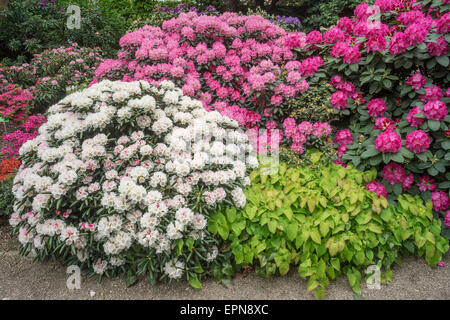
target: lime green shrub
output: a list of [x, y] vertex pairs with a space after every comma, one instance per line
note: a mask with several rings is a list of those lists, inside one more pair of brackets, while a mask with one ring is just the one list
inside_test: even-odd
[[392, 280], [391, 265], [395, 262], [400, 262], [400, 258], [404, 253], [423, 255], [430, 266], [435, 266], [449, 247], [448, 240], [440, 235], [440, 221], [432, 218], [432, 202], [423, 203], [419, 196], [404, 195], [400, 196], [398, 206], [389, 205], [385, 197], [379, 197], [366, 189], [365, 185], [376, 177], [376, 171], [361, 172], [350, 166], [346, 168], [336, 165], [287, 168], [286, 164], [281, 162], [278, 173], [270, 176], [261, 174], [261, 168], [251, 174], [252, 186], [246, 191], [247, 205], [242, 211], [231, 207], [213, 215], [209, 221], [209, 230], [229, 242], [236, 263], [242, 267], [253, 265], [259, 276], [268, 277], [277, 273], [284, 275], [295, 265], [301, 278], [309, 278], [307, 288], [313, 291], [317, 298], [322, 299], [330, 281], [342, 274], [346, 274], [354, 292], [360, 294], [361, 271], [371, 265], [377, 265], [386, 271], [382, 276], [382, 282]]

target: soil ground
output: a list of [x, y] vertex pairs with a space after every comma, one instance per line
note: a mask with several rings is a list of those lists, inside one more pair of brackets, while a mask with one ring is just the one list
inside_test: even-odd
[[[170, 285], [162, 284], [151, 286], [144, 280], [139, 281], [136, 285], [127, 288], [123, 279], [105, 279], [99, 284], [96, 279], [83, 277], [81, 281], [81, 289], [69, 290], [66, 286], [66, 281], [69, 276], [66, 272], [66, 268], [58, 263], [47, 262], [43, 263], [33, 262], [31, 258], [20, 256], [18, 252], [19, 244], [16, 238], [10, 235], [10, 227], [4, 223], [0, 227], [0, 295], [0, 299], [6, 300], [19, 299], [61, 299], [65, 300], [88, 299], [106, 299], [110, 300], [123, 299], [153, 300], [196, 299], [216, 299], [221, 300], [238, 299], [281, 300], [302, 300], [315, 299], [313, 294], [306, 290], [307, 284], [306, 280], [299, 278], [295, 270], [291, 270], [287, 276], [264, 279], [251, 272], [245, 277], [241, 276], [234, 278], [231, 285], [225, 286], [217, 283], [212, 279], [204, 280], [202, 291], [195, 291], [185, 282]], [[393, 267], [394, 277], [392, 284], [382, 285], [380, 290], [367, 288], [364, 282], [362, 286], [362, 298], [367, 299], [431, 299], [450, 300], [450, 252], [443, 259], [445, 267], [430, 268], [423, 258], [411, 257], [405, 258], [402, 264]], [[330, 283], [324, 299], [342, 299], [351, 300], [355, 298], [346, 278], [343, 276]]]

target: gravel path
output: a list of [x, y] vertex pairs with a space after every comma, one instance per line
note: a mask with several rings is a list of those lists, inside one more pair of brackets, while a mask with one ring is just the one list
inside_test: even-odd
[[[70, 300], [79, 299], [142, 299], [146, 300], [167, 299], [254, 299], [263, 300], [294, 299], [299, 300], [314, 299], [314, 295], [306, 290], [307, 281], [299, 278], [295, 270], [291, 270], [287, 276], [281, 277], [274, 277], [268, 280], [258, 277], [253, 271], [246, 277], [235, 278], [230, 286], [219, 285], [212, 279], [204, 280], [202, 291], [194, 291], [186, 282], [169, 285], [163, 283], [152, 287], [144, 280], [127, 289], [123, 279], [106, 279], [100, 284], [94, 279], [82, 278], [80, 290], [69, 290], [66, 286], [68, 275], [65, 268], [56, 263], [49, 262], [42, 264], [33, 262], [31, 258], [23, 257], [18, 254], [19, 243], [9, 235], [9, 226], [0, 226], [0, 299], [66, 299]], [[366, 299], [439, 299], [450, 300], [450, 252], [443, 259], [446, 267], [430, 268], [423, 258], [408, 257], [404, 259], [403, 263], [393, 268], [394, 276], [393, 283], [382, 285], [380, 290], [369, 290], [364, 283], [362, 289], [362, 296]], [[346, 278], [343, 276], [331, 283], [326, 293], [325, 299], [351, 299], [355, 298]]]

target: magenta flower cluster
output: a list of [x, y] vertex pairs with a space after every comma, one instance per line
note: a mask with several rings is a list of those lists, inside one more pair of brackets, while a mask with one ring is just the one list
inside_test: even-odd
[[407, 135], [406, 138], [405, 143], [405, 147], [409, 149], [416, 154], [424, 152], [429, 149], [430, 145], [430, 139], [426, 132], [422, 130], [415, 130]]
[[386, 165], [385, 165], [382, 171], [382, 176], [386, 181], [392, 185], [396, 184], [397, 183], [401, 183], [402, 185], [403, 190], [408, 190], [414, 182], [414, 175], [411, 173], [406, 175], [404, 169], [398, 164], [392, 162]]
[[400, 135], [396, 132], [392, 130], [386, 130], [388, 131], [381, 132], [377, 137], [375, 140], [375, 148], [379, 151], [383, 153], [397, 153], [402, 146], [402, 141]]
[[448, 209], [450, 205], [450, 199], [446, 193], [442, 191], [435, 191], [437, 192], [432, 192], [431, 197], [431, 198], [433, 205], [435, 211], [444, 211]]
[[38, 134], [38, 129], [41, 125], [47, 121], [45, 117], [40, 115], [31, 115], [20, 125], [21, 129], [17, 129], [17, 130], [9, 134], [4, 135], [1, 137], [6, 144], [7, 145], [1, 148], [1, 153], [9, 158], [13, 157], [17, 155], [21, 146], [27, 141], [35, 138]]
[[291, 149], [294, 152], [298, 154], [303, 154], [305, 150], [304, 146], [307, 141], [308, 136], [312, 136], [316, 138], [322, 139], [326, 139], [331, 135], [332, 129], [328, 123], [324, 122], [320, 122], [312, 123], [304, 121], [297, 125], [295, 119], [291, 118], [286, 118], [283, 123], [284, 132], [285, 138], [292, 140]]
[[374, 180], [373, 180], [366, 185], [366, 189], [377, 194], [378, 197], [382, 196], [386, 198], [387, 196], [387, 191], [383, 184], [380, 183]]
[[367, 106], [368, 111], [369, 115], [373, 118], [376, 118], [382, 116], [386, 110], [386, 104], [383, 99], [378, 98], [370, 101]]
[[338, 75], [335, 75], [330, 81], [330, 83], [337, 91], [332, 94], [330, 98], [330, 102], [334, 108], [341, 110], [345, 109], [347, 106], [348, 98], [352, 98], [355, 104], [359, 105], [364, 103], [367, 101], [363, 98], [362, 94], [357, 92], [355, 85], [351, 82], [345, 81]]

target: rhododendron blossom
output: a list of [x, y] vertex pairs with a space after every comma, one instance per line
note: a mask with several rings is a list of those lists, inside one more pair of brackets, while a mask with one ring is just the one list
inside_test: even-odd
[[409, 149], [413, 152], [416, 153], [420, 153], [424, 152], [429, 149], [430, 145], [430, 139], [428, 135], [422, 130], [415, 130], [407, 135], [406, 138], [405, 143], [405, 147]]
[[337, 91], [332, 94], [330, 98], [330, 101], [333, 107], [334, 107], [337, 109], [342, 110], [346, 108], [347, 104], [348, 97], [346, 93], [342, 91]]
[[414, 73], [412, 76], [407, 79], [406, 83], [409, 85], [411, 85], [412, 89], [416, 90], [420, 90], [422, 86], [426, 83], [426, 79], [423, 77], [421, 73]]
[[340, 145], [348, 145], [353, 143], [353, 137], [349, 129], [343, 129], [341, 130], [340, 130], [336, 133], [335, 142]]
[[432, 183], [435, 181], [434, 180], [428, 176], [424, 176], [419, 178], [418, 187], [421, 192], [424, 192], [428, 190], [433, 191], [437, 190], [436, 189], [436, 185]]
[[402, 144], [401, 137], [394, 131], [389, 130], [380, 133], [375, 140], [375, 148], [379, 151], [383, 153], [397, 153], [402, 146]]
[[417, 128], [421, 126], [425, 120], [424, 118], [419, 118], [414, 116], [421, 113], [423, 116], [423, 111], [420, 107], [416, 106], [409, 111], [409, 112], [406, 118], [408, 122], [412, 127], [416, 127]]
[[372, 181], [366, 185], [366, 189], [377, 194], [378, 197], [382, 196], [386, 198], [387, 196], [387, 191], [385, 187], [380, 183], [374, 180]]
[[448, 210], [445, 215], [444, 218], [444, 223], [449, 229], [450, 227], [450, 210]]
[[450, 205], [450, 199], [446, 193], [441, 191], [431, 192], [431, 198], [433, 205], [434, 210], [439, 211], [444, 211], [448, 209]]
[[374, 99], [370, 101], [367, 107], [369, 115], [374, 118], [379, 117], [383, 115], [386, 109], [386, 104], [383, 100], [378, 98], [379, 99]]
[[443, 120], [446, 116], [447, 116], [448, 112], [446, 104], [439, 100], [434, 100], [436, 101], [431, 101], [425, 104], [424, 107], [424, 114], [427, 119], [439, 121]]
[[98, 68], [94, 82], [103, 79], [130, 81], [137, 80], [145, 80], [153, 84], [170, 79], [182, 88], [184, 94], [201, 100], [207, 110], [215, 110], [236, 120], [243, 126], [250, 128], [262, 121], [264, 127], [266, 118], [257, 117], [251, 113], [261, 114], [260, 110], [277, 107], [280, 111], [286, 109], [289, 99], [306, 91], [308, 87], [305, 77], [313, 76], [323, 64], [322, 58], [313, 55], [302, 61], [294, 60], [294, 49], [301, 49], [307, 45], [306, 33], [288, 33], [280, 27], [258, 15], [241, 16], [228, 12], [218, 16], [198, 15], [194, 12], [180, 13], [176, 18], [164, 22], [161, 27], [145, 26], [123, 36], [120, 40], [121, 49], [116, 60], [107, 60]]
[[384, 166], [382, 173], [382, 177], [392, 185], [396, 183], [402, 183], [405, 177], [405, 173], [403, 169], [399, 164], [392, 162]]

